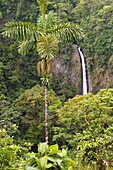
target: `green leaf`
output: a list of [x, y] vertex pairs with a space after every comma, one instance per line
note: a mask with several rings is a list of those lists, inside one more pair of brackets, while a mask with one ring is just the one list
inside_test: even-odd
[[67, 170], [73, 170], [73, 167], [71, 166], [67, 168], [69, 169]]
[[52, 145], [47, 148], [45, 152], [46, 155], [48, 152], [48, 151], [57, 150], [58, 150], [58, 145], [56, 144], [54, 145]]
[[54, 158], [50, 157], [47, 158], [47, 159], [52, 162], [56, 162], [56, 160]]
[[39, 170], [39, 168], [38, 167], [34, 168], [35, 167], [26, 166], [26, 170]]
[[46, 143], [40, 143], [38, 146], [38, 152], [42, 154], [43, 155], [47, 148], [48, 147]]
[[56, 149], [51, 151], [50, 150], [50, 154], [49, 152], [48, 155], [52, 155], [57, 154], [61, 152], [61, 151]]
[[64, 160], [71, 163], [71, 164], [75, 164], [75, 161], [72, 160], [68, 158], [65, 158]]
[[35, 158], [36, 162], [39, 168], [41, 167], [41, 162], [36, 156]]
[[46, 165], [45, 164], [45, 168], [47, 168], [47, 169], [52, 167], [54, 165], [50, 163]]
[[35, 157], [35, 153], [29, 153], [25, 156], [29, 157], [28, 156], [31, 158]]
[[45, 157], [40, 158], [41, 167], [45, 167], [47, 164], [47, 156], [43, 156]]
[[61, 153], [56, 153], [61, 157], [66, 157], [67, 155], [67, 151], [63, 148]]

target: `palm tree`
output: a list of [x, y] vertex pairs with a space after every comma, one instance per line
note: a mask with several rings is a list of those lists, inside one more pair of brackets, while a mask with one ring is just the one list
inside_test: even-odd
[[41, 22], [38, 22], [37, 26], [31, 23], [27, 22], [10, 22], [6, 24], [3, 33], [4, 36], [10, 37], [17, 40], [19, 43], [19, 47], [18, 49], [19, 53], [24, 54], [25, 54], [31, 50], [37, 50], [42, 59], [43, 71], [43, 76], [42, 81], [44, 82], [45, 88], [45, 120], [46, 142], [48, 145], [48, 127], [47, 118], [48, 112], [47, 93], [49, 76], [48, 65], [49, 61], [55, 57], [56, 57], [58, 50], [58, 43], [61, 42], [72, 42], [80, 36], [81, 36], [81, 32], [78, 26], [74, 24], [68, 23], [60, 23], [56, 25], [50, 21], [50, 23], [47, 19], [46, 12], [48, 4], [48, 0], [37, 0], [37, 1], [39, 5], [42, 16], [42, 25], [41, 27]]

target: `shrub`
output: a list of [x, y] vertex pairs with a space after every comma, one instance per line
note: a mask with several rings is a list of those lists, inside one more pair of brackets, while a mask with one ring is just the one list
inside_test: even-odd
[[49, 146], [45, 143], [40, 143], [38, 146], [38, 153], [28, 153], [26, 156], [26, 162], [24, 163], [23, 164], [20, 169], [22, 169], [23, 166], [23, 170], [26, 166], [26, 170], [41, 170], [52, 169], [56, 170], [60, 169], [65, 170], [72, 170], [73, 168], [72, 169], [72, 164], [76, 163], [75, 162], [68, 158], [67, 153], [67, 148], [66, 150], [64, 149], [60, 150], [59, 151], [58, 146], [57, 144]]

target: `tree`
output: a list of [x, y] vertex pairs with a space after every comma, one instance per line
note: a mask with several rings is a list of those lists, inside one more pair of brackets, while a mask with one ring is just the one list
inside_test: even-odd
[[47, 8], [49, 1], [47, 0], [37, 0], [37, 1], [39, 5], [42, 16], [43, 28], [42, 28], [31, 23], [25, 22], [17, 22], [7, 23], [5, 29], [3, 33], [4, 35], [12, 38], [15, 39], [20, 42], [19, 45], [19, 52], [23, 54], [25, 54], [32, 49], [33, 50], [37, 49], [38, 52], [42, 59], [43, 59], [44, 65], [45, 74], [44, 74], [42, 79], [44, 83], [45, 87], [45, 118], [46, 138], [46, 143], [48, 143], [48, 131], [47, 114], [48, 116], [47, 109], [48, 105], [47, 100], [48, 78], [49, 80], [48, 70], [47, 72], [48, 61], [49, 61], [55, 57], [56, 57], [58, 50], [58, 44], [60, 41], [63, 42], [72, 42], [81, 35], [81, 31], [79, 29], [77, 25], [68, 23], [60, 23], [57, 25], [51, 25], [47, 30], [46, 27], [45, 17]]
[[81, 0], [77, 5], [73, 11], [73, 16], [75, 21], [83, 28], [84, 28], [85, 38], [81, 41], [79, 45], [84, 49], [84, 53], [87, 57], [87, 62], [88, 70], [90, 71], [91, 75], [92, 92], [95, 93], [101, 88], [106, 88], [113, 87], [112, 76], [112, 67], [109, 67], [109, 62], [113, 61], [112, 60], [112, 54], [113, 48], [112, 44], [113, 40], [113, 28], [112, 30], [113, 24], [112, 22], [113, 18], [113, 10], [112, 5], [113, 7], [113, 1], [111, 0], [107, 1], [93, 0]]
[[7, 131], [9, 135], [16, 135], [14, 134], [18, 135], [19, 130], [18, 132], [17, 128], [20, 117], [21, 114], [19, 114], [21, 113], [15, 110], [14, 109], [11, 105], [11, 103], [7, 101], [5, 96], [4, 95], [0, 95], [0, 129], [4, 129], [3, 128]]
[[55, 135], [54, 134], [53, 139], [56, 143], [56, 141], [61, 145], [67, 145], [72, 148], [74, 152], [73, 153], [76, 158], [77, 162], [81, 163], [82, 164], [84, 163], [88, 165], [92, 165], [92, 166], [96, 165], [101, 169], [105, 165], [103, 161], [103, 160], [108, 161], [112, 161], [113, 151], [113, 97], [113, 89], [102, 89], [95, 95], [94, 95], [90, 93], [86, 95], [78, 95], [73, 98], [68, 100], [61, 109], [58, 115], [59, 115], [59, 119], [57, 120], [58, 126], [54, 127], [54, 131]]
[[20, 147], [14, 144], [14, 142], [13, 137], [10, 137], [6, 130], [1, 128], [0, 131], [0, 168], [1, 170], [8, 169], [17, 169], [18, 164], [19, 160], [19, 158], [18, 154], [20, 151]]
[[[44, 93], [44, 87], [42, 86], [37, 85], [29, 89], [27, 89], [24, 93], [20, 95], [20, 97], [13, 102], [13, 104], [16, 111], [18, 109], [21, 114], [20, 120], [18, 125], [19, 127], [20, 132], [18, 136], [18, 142], [20, 138], [22, 140], [20, 141], [26, 140], [32, 143], [34, 143], [36, 144], [41, 142], [44, 141], [44, 136], [45, 132], [44, 125], [44, 98], [45, 100]], [[58, 97], [57, 97], [55, 93], [52, 89], [48, 89], [48, 106], [49, 104], [48, 111], [48, 126], [49, 134], [48, 132], [49, 139], [49, 143], [51, 143], [53, 135], [53, 126], [55, 126], [57, 117], [57, 113], [58, 111], [61, 107], [62, 106], [60, 101]]]

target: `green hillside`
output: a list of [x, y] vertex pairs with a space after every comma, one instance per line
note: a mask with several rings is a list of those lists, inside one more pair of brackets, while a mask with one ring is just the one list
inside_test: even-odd
[[[113, 170], [113, 79], [113, 0], [49, 0], [46, 13], [44, 16], [44, 10], [39, 10], [46, 7], [48, 0], [0, 0], [0, 170], [14, 170], [18, 169], [31, 170], [44, 170], [48, 169], [53, 170], [89, 170]], [[27, 47], [19, 43], [17, 39], [9, 38], [3, 35], [4, 28], [6, 23], [16, 23], [16, 20], [20, 25], [17, 26], [17, 31], [21, 27], [25, 32], [20, 29], [19, 36], [23, 39], [31, 39], [39, 34], [39, 40], [35, 39], [32, 48], [30, 48], [32, 43], [28, 43], [28, 48], [23, 48], [23, 53], [21, 53], [18, 47]], [[81, 77], [81, 68], [80, 57], [76, 47], [73, 46], [73, 41], [76, 41], [83, 51], [86, 59], [88, 75], [89, 93], [86, 95], [80, 95], [82, 78]], [[49, 147], [41, 142], [45, 142], [45, 134], [48, 130]], [[9, 37], [13, 34], [16, 29], [14, 27], [10, 32]], [[74, 38], [75, 23], [78, 32]], [[51, 30], [51, 25], [59, 25]], [[32, 25], [33, 30], [29, 30], [31, 23], [35, 25]], [[63, 42], [57, 39], [60, 37], [63, 38]], [[48, 116], [44, 113], [47, 108]], [[30, 22], [25, 25], [21, 22]], [[50, 48], [45, 48], [49, 46], [45, 46], [50, 43]], [[48, 117], [48, 125], [45, 119]], [[70, 24], [65, 26], [68, 21]], [[26, 49], [28, 53], [24, 54]], [[51, 52], [58, 55], [52, 55]], [[45, 5], [41, 7], [41, 3]], [[43, 56], [47, 53], [46, 57]], [[16, 37], [16, 31], [14, 36]], [[46, 93], [48, 96], [48, 101], [47, 98]], [[25, 33], [25, 38], [23, 33]]]
[[[57, 13], [59, 22], [64, 21], [68, 21], [76, 23], [80, 26], [84, 34], [84, 38], [76, 42], [82, 47], [87, 60], [88, 69], [89, 73], [90, 89], [94, 94], [101, 88], [105, 88], [112, 87], [113, 82], [112, 81], [113, 68], [112, 65], [113, 61], [112, 56], [113, 46], [112, 42], [113, 36], [112, 26], [113, 14], [113, 10], [112, 8], [113, 4], [112, 0], [102, 1], [93, 1], [95, 0], [89, 1], [71, 1], [60, 1], [56, 2], [50, 1], [48, 8], [48, 12], [52, 10]], [[24, 89], [31, 87], [36, 84], [39, 80], [36, 69], [37, 62], [41, 58], [37, 57], [37, 53], [30, 53], [26, 56], [19, 55], [16, 48], [17, 44], [16, 41], [14, 44], [12, 40], [6, 38], [4, 39], [0, 35], [0, 52], [1, 58], [0, 60], [1, 64], [1, 91], [5, 92], [8, 96], [9, 90], [15, 99]], [[1, 31], [4, 26], [4, 24], [10, 21], [23, 21], [37, 23], [37, 20], [40, 15], [39, 7], [37, 6], [37, 2], [34, 0], [32, 2], [28, 0], [27, 1], [23, 0], [17, 1], [19, 0], [6, 1], [8, 0], [1, 0], [0, 5], [0, 19], [1, 27], [0, 25]], [[65, 52], [67, 47], [63, 47], [61, 44], [61, 48]], [[68, 62], [63, 64], [70, 64], [65, 58], [67, 56], [63, 56], [66, 62]], [[70, 54], [68, 54], [67, 58], [71, 58]], [[5, 75], [2, 74], [5, 70]]]

